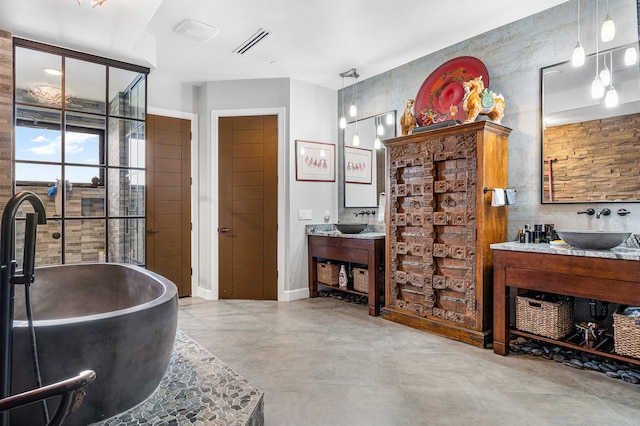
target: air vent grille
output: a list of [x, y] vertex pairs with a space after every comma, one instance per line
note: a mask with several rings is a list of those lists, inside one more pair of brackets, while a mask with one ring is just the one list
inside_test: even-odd
[[233, 53], [244, 54], [248, 51], [254, 47], [260, 42], [270, 35], [270, 31], [261, 28], [256, 32], [244, 42], [235, 49], [234, 48]]
[[200, 42], [204, 42], [209, 40], [213, 38], [219, 34], [220, 30], [208, 25], [201, 22], [190, 19], [186, 19], [179, 24], [174, 30], [176, 33], [181, 34], [188, 37]]

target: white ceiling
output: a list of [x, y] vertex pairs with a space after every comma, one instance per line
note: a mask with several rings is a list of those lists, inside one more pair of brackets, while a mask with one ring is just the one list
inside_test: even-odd
[[[78, 5], [76, 0], [0, 0], [0, 28], [17, 36], [151, 67], [153, 73], [182, 82], [196, 84], [206, 81], [239, 79], [288, 77], [335, 89], [341, 86], [340, 73], [356, 66], [361, 80], [370, 77], [479, 34], [568, 1], [566, 0], [544, 0], [528, 1], [496, 0], [481, 2], [474, 0], [459, 0], [455, 2], [394, 0], [324, 0], [318, 1], [288, 0], [107, 0], [103, 5], [92, 8], [88, 4]], [[217, 37], [204, 43], [196, 42], [174, 33], [173, 29], [187, 17], [218, 28], [221, 32]], [[243, 56], [231, 52], [260, 28], [270, 31], [271, 35]]]

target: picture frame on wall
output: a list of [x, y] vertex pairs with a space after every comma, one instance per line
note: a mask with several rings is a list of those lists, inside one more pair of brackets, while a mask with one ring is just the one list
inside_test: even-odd
[[345, 146], [345, 183], [371, 184], [372, 180], [372, 150], [368, 149]]
[[300, 140], [296, 140], [296, 181], [316, 181], [335, 182], [335, 144]]

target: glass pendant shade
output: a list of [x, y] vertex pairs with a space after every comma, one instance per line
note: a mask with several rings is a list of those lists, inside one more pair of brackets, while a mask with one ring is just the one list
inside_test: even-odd
[[597, 99], [601, 98], [604, 96], [605, 90], [605, 86], [599, 76], [596, 76], [593, 81], [591, 87], [591, 94], [592, 98]]
[[379, 137], [376, 137], [374, 141], [374, 149], [379, 150], [381, 146], [381, 142]]
[[339, 124], [340, 129], [346, 129], [347, 123], [345, 116], [344, 115], [340, 117]]
[[350, 107], [349, 112], [350, 116], [355, 117], [357, 114], [357, 108], [355, 104], [356, 103], [352, 103]]
[[613, 21], [609, 15], [607, 15], [602, 25], [601, 32], [601, 41], [606, 42], [613, 40], [615, 36], [615, 25]]
[[388, 125], [392, 125], [393, 123], [393, 115], [391, 114], [387, 114], [386, 119], [386, 124]]
[[609, 86], [611, 82], [611, 74], [608, 68], [604, 68], [606, 69], [601, 70], [599, 75], [603, 85], [605, 86]]
[[605, 101], [605, 106], [608, 108], [612, 108], [617, 106], [618, 104], [618, 95], [616, 90], [612, 87], [610, 87], [606, 94]]
[[574, 67], [578, 67], [584, 65], [585, 61], [585, 52], [583, 47], [580, 42], [581, 41], [578, 41], [574, 49], [572, 57], [572, 63]]
[[380, 123], [377, 127], [377, 135], [380, 136], [384, 135], [384, 126], [381, 124]]
[[625, 50], [625, 57], [624, 55], [625, 65], [628, 66], [635, 65], [637, 61], [637, 51], [635, 47], [630, 47]]
[[352, 142], [353, 146], [359, 146], [360, 142], [360, 139], [358, 133], [356, 132], [353, 138]]

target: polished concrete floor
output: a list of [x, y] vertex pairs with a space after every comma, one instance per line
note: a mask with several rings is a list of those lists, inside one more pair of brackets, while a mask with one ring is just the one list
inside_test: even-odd
[[640, 386], [609, 378], [601, 373], [570, 368], [555, 362], [525, 355], [497, 356], [489, 349], [482, 349], [416, 330], [376, 317], [368, 317], [366, 308], [330, 298], [307, 299], [293, 302], [235, 301], [207, 301], [197, 298], [180, 299], [179, 328], [196, 341], [265, 392], [265, 422], [266, 426], [413, 425], [640, 425]]

